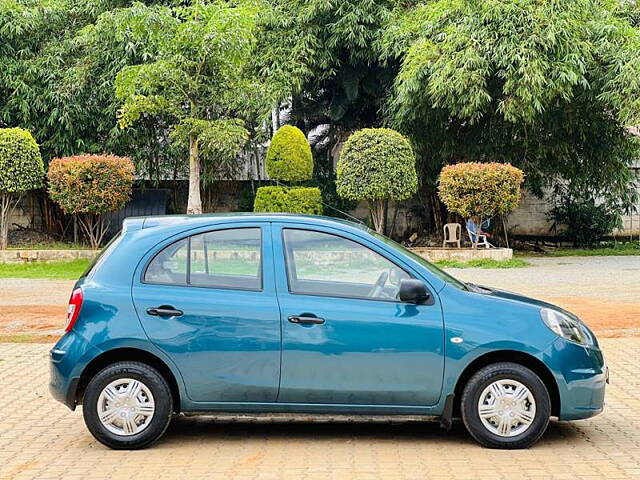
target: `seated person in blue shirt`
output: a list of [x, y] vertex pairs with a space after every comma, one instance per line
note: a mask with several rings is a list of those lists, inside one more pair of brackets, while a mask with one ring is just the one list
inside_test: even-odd
[[472, 241], [475, 242], [477, 241], [475, 237], [477, 235], [483, 235], [490, 239], [491, 235], [483, 230], [489, 228], [490, 224], [490, 219], [484, 220], [478, 228], [478, 222], [480, 221], [478, 216], [472, 216], [467, 220], [466, 225]]

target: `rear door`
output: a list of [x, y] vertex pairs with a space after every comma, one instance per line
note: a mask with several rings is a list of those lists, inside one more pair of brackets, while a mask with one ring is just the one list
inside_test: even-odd
[[416, 273], [366, 240], [334, 229], [282, 223], [273, 225], [276, 273], [283, 334], [282, 369], [279, 402], [366, 405], [393, 405], [428, 406], [436, 404], [440, 398], [444, 366], [444, 345], [443, 320], [438, 298], [431, 288], [432, 301], [424, 305], [413, 305], [400, 302], [396, 299], [399, 283], [403, 278], [416, 277]]
[[274, 283], [272, 250], [270, 242], [270, 227], [268, 223], [234, 224], [196, 231], [164, 242], [149, 253], [134, 281], [133, 296], [138, 315], [150, 340], [172, 358], [183, 376], [190, 399], [197, 402], [274, 402], [277, 396], [280, 370], [280, 331], [279, 312]]

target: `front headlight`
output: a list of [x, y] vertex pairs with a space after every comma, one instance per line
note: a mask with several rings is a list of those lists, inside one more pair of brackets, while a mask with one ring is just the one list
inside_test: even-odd
[[570, 341], [583, 345], [587, 345], [587, 338], [579, 322], [567, 315], [557, 310], [546, 308], [541, 308], [540, 313], [543, 321], [554, 333]]

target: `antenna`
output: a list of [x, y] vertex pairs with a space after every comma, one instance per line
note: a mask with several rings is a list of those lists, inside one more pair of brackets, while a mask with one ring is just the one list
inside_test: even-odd
[[[347, 217], [355, 222], [368, 228], [367, 224], [360, 219], [349, 214], [341, 210], [334, 206], [328, 204], [321, 200], [321, 202], [323, 206], [338, 212]], [[274, 181], [278, 186], [287, 187], [289, 187], [288, 186], [281, 183], [277, 180], [271, 180]]]

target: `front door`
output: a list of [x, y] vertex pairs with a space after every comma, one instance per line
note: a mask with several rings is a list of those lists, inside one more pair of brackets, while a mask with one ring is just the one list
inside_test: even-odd
[[133, 296], [138, 315], [150, 340], [173, 360], [183, 376], [188, 396], [195, 402], [275, 402], [277, 397], [280, 369], [280, 333], [279, 312], [274, 284], [269, 224], [246, 224], [195, 233], [159, 246], [134, 281]]
[[305, 229], [295, 225], [274, 224], [272, 235], [274, 242], [278, 296], [280, 302], [283, 342], [281, 382], [278, 402], [335, 404], [431, 406], [437, 403], [441, 393], [444, 366], [443, 347], [443, 321], [439, 302], [433, 290], [431, 304], [415, 305], [399, 302], [396, 297], [400, 280], [417, 275], [409, 268], [387, 258], [380, 249], [363, 238], [347, 235], [329, 228]]

